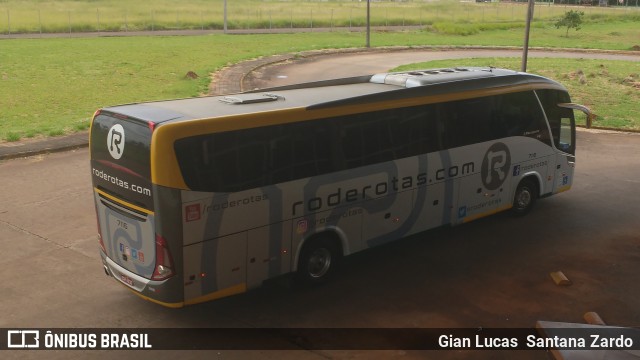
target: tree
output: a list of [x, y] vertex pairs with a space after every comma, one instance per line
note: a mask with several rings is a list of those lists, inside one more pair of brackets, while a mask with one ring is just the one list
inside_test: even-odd
[[584, 12], [571, 10], [564, 14], [564, 17], [556, 22], [555, 25], [556, 28], [566, 27], [566, 37], [568, 37], [568, 33], [571, 28], [575, 28], [576, 31], [580, 30], [582, 22], [582, 17], [584, 16]]

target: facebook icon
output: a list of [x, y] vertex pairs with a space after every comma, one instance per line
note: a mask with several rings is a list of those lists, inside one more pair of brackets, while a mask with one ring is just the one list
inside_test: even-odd
[[520, 165], [516, 165], [515, 167], [514, 165], [513, 172], [513, 176], [518, 176], [520, 173]]

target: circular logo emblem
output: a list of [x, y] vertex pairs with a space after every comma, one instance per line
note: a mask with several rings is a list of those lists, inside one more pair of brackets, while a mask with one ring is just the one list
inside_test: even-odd
[[109, 130], [107, 138], [107, 148], [110, 154], [113, 158], [117, 160], [121, 158], [123, 154], [124, 150], [125, 142], [125, 135], [123, 127], [119, 124], [114, 124]]
[[503, 143], [498, 142], [493, 144], [487, 151], [484, 157], [481, 170], [482, 181], [486, 189], [491, 190], [496, 190], [503, 184], [507, 177], [511, 164], [510, 153], [508, 147]]

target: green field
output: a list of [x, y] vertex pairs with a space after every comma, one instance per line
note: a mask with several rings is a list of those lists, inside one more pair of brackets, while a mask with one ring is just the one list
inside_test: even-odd
[[[41, 135], [50, 136], [86, 129], [92, 114], [99, 107], [123, 103], [171, 98], [197, 96], [207, 92], [211, 73], [231, 63], [266, 55], [318, 49], [363, 47], [365, 34], [340, 31], [323, 33], [306, 33], [275, 35], [221, 35], [158, 37], [24, 39], [0, 40], [0, 141], [12, 141]], [[452, 23], [441, 22], [419, 31], [379, 32], [372, 34], [372, 46], [476, 45], [495, 46], [522, 46], [522, 23], [484, 24], [467, 24], [464, 32], [445, 26]], [[608, 18], [588, 20], [580, 31], [571, 33], [569, 40], [564, 37], [564, 30], [540, 23], [532, 29], [530, 45], [536, 47], [565, 47], [627, 50], [640, 47], [640, 28], [637, 22], [623, 16], [615, 21]], [[640, 117], [627, 110], [618, 111], [614, 105], [620, 103], [626, 108], [637, 106], [639, 90], [626, 84], [635, 82], [640, 71], [640, 62], [615, 66], [610, 62], [605, 65], [611, 75], [625, 84], [621, 87], [606, 87], [602, 84], [589, 81], [590, 86], [572, 88], [575, 99], [586, 99], [585, 103], [593, 105], [602, 125], [640, 128]], [[563, 76], [579, 69], [583, 70], [589, 80], [589, 74], [597, 74], [597, 69], [590, 70], [578, 60], [554, 61], [548, 64], [549, 76], [563, 82], [568, 82]], [[608, 95], [606, 102], [611, 103], [611, 110], [601, 110], [595, 99]], [[185, 74], [192, 70], [200, 76], [195, 80], [186, 79]]]

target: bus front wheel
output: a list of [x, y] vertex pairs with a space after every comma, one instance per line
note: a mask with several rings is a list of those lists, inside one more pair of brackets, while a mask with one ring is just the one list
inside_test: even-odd
[[536, 201], [537, 197], [537, 187], [535, 183], [531, 179], [525, 178], [520, 183], [517, 188], [515, 193], [513, 202], [512, 213], [517, 216], [523, 216], [530, 212], [534, 205]]
[[323, 238], [312, 239], [309, 243], [305, 244], [301, 252], [298, 264], [298, 269], [296, 275], [296, 281], [301, 284], [318, 284], [327, 281], [335, 272], [341, 258], [341, 254], [335, 241], [329, 238]]

